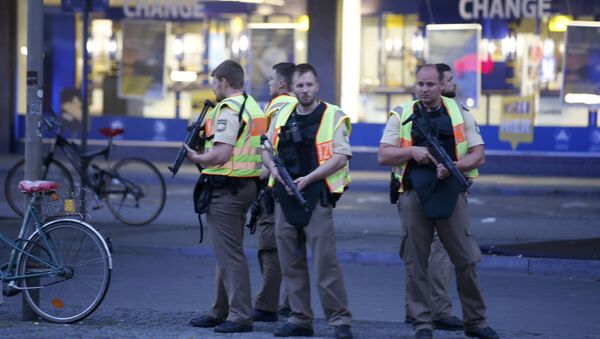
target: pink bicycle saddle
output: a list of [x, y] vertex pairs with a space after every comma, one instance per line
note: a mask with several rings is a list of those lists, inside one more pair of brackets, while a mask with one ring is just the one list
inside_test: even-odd
[[57, 183], [50, 181], [37, 180], [37, 181], [23, 180], [18, 183], [19, 190], [23, 193], [30, 193], [47, 191], [51, 190], [55, 190], [59, 187]]

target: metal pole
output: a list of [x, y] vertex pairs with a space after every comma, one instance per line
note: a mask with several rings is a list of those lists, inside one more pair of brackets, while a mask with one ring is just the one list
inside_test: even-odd
[[[28, 49], [27, 60], [27, 110], [26, 121], [25, 160], [25, 179], [32, 180], [41, 179], [42, 171], [42, 139], [40, 126], [42, 119], [43, 95], [43, 47], [44, 43], [43, 26], [43, 4], [42, 0], [28, 0], [27, 29], [27, 41]], [[37, 319], [37, 316], [29, 306], [23, 296], [22, 311], [22, 320], [27, 321]]]
[[88, 127], [89, 106], [88, 99], [88, 84], [89, 62], [89, 56], [87, 46], [89, 31], [89, 22], [90, 0], [84, 0], [83, 3], [82, 20], [83, 30], [82, 34], [83, 40], [82, 49], [83, 61], [83, 65], [81, 85], [82, 118], [81, 127], [81, 151], [84, 152], [87, 150]]

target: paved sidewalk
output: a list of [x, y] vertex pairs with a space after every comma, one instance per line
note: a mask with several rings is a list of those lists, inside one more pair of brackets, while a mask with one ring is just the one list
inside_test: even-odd
[[[336, 210], [337, 251], [341, 262], [384, 265], [403, 265], [397, 254], [400, 239], [397, 215], [393, 206], [386, 202], [389, 173], [373, 171], [353, 171], [352, 175], [354, 182]], [[196, 216], [192, 213], [191, 192], [197, 177], [197, 169], [186, 163], [175, 179], [170, 178], [170, 173], [166, 170], [167, 162], [154, 163], [162, 171], [168, 186], [168, 196], [166, 208], [154, 224], [138, 228], [125, 226], [117, 221], [104, 209], [92, 212], [92, 222], [102, 233], [111, 238], [116, 249], [127, 252], [142, 252], [173, 253], [200, 256], [211, 256], [210, 236], [205, 228], [205, 243], [199, 246], [197, 242], [199, 235]], [[481, 175], [470, 191], [476, 196], [487, 194], [497, 196], [507, 195], [509, 200], [521, 196], [574, 196], [578, 198], [597, 200], [600, 195], [600, 178], [570, 178]], [[537, 274], [546, 274], [600, 279], [600, 260], [594, 256], [600, 256], [600, 230], [579, 235], [589, 240], [581, 245], [591, 249], [592, 260], [574, 260], [567, 257], [530, 257], [519, 255], [519, 250], [513, 251], [514, 255], [485, 255], [479, 266], [483, 270], [488, 270]], [[0, 232], [13, 229], [18, 220], [12, 219], [15, 215], [8, 209], [3, 197], [0, 197]], [[0, 176], [3, 180], [7, 169], [18, 160], [19, 156], [0, 156]], [[504, 245], [508, 242], [486, 240], [478, 243], [489, 253], [503, 253], [494, 248], [495, 245]], [[248, 255], [254, 256], [256, 251], [256, 236], [245, 235]], [[485, 239], [489, 231], [500, 232], [500, 230], [481, 228], [479, 238]], [[560, 244], [552, 244], [558, 249]], [[537, 231], [533, 227], [530, 233]]]

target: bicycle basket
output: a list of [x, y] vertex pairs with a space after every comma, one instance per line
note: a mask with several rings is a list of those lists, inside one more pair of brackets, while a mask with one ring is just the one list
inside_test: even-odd
[[47, 221], [61, 217], [74, 217], [83, 220], [89, 219], [89, 216], [87, 212], [87, 187], [75, 187], [73, 191], [59, 190], [52, 194], [45, 194], [41, 200], [40, 204], [42, 217]]

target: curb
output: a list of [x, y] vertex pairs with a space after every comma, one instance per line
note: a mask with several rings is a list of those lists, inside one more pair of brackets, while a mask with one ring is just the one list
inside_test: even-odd
[[[490, 272], [517, 273], [523, 274], [556, 276], [585, 279], [600, 280], [600, 261], [568, 259], [542, 258], [534, 258], [518, 256], [483, 255], [477, 266], [479, 270]], [[113, 249], [121, 253], [166, 254], [205, 257], [214, 257], [214, 253], [210, 248], [197, 246], [191, 247], [150, 246], [135, 244], [113, 244]], [[337, 256], [340, 263], [367, 265], [404, 266], [397, 252], [371, 251], [351, 251], [337, 250]], [[243, 251], [248, 258], [253, 258], [257, 256], [257, 249], [248, 248]], [[308, 249], [308, 259], [312, 260], [312, 255]]]

